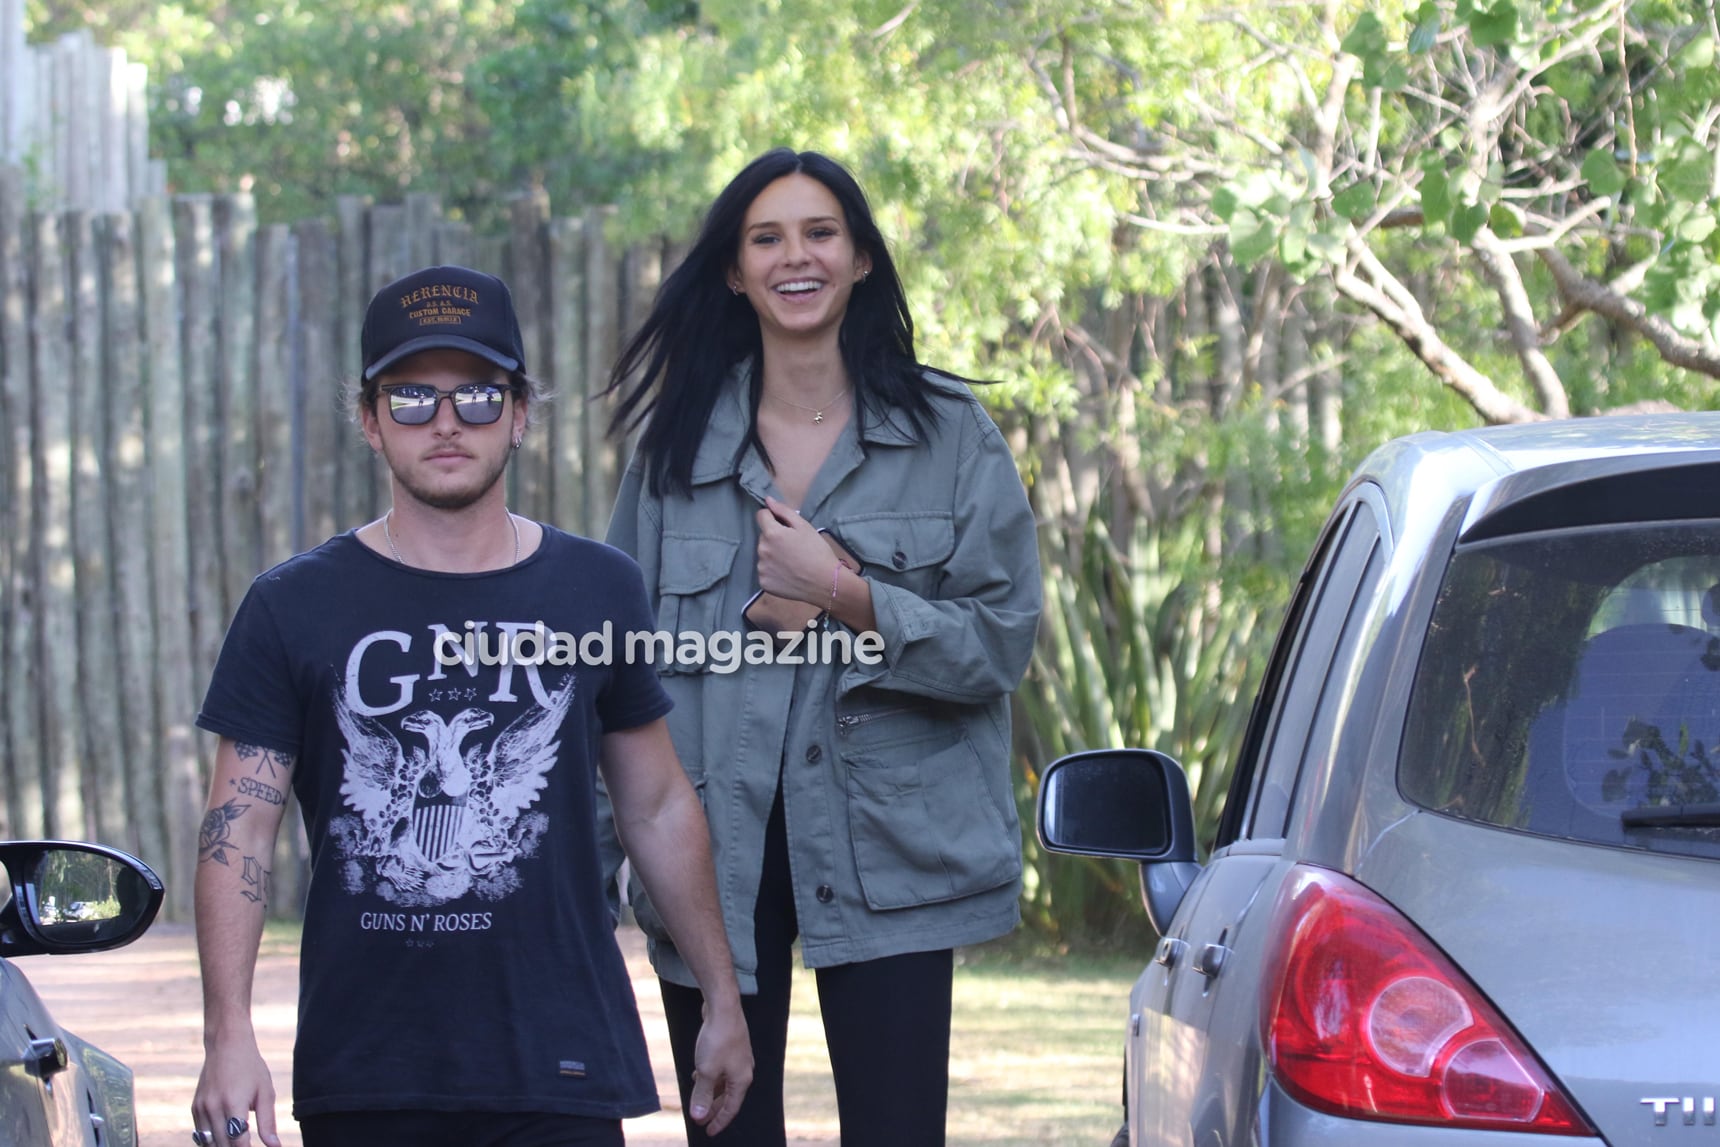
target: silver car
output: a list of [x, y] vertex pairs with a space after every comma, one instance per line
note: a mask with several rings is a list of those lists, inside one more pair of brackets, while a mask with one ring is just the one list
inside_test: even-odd
[[0, 843], [0, 1147], [135, 1147], [138, 1141], [132, 1071], [120, 1061], [58, 1026], [14, 959], [43, 954], [67, 955], [118, 948], [139, 937], [153, 922], [164, 896], [162, 882], [146, 864], [122, 852], [98, 845], [60, 841], [11, 841]]
[[1720, 414], [1581, 420], [1408, 437], [1375, 451], [1343, 493], [1299, 582], [1265, 674], [1210, 857], [1200, 865], [1187, 784], [1177, 763], [1159, 753], [1122, 749], [1074, 754], [1045, 770], [1038, 828], [1047, 849], [1140, 860], [1144, 900], [1161, 941], [1131, 995], [1125, 1046], [1125, 1120], [1132, 1145], [1524, 1145], [1533, 1134], [1614, 1146], [1720, 1147]]

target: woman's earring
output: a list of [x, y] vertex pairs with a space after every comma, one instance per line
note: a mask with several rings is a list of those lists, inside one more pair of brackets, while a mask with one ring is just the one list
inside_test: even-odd
[[521, 448], [523, 440], [523, 435], [516, 435], [512, 442], [512, 447], [515, 451]]
[[730, 286], [731, 291], [734, 295], [739, 296], [744, 294], [743, 288], [737, 284], [731, 283]]

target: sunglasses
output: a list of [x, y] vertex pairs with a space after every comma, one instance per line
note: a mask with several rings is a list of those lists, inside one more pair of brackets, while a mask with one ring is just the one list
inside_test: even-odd
[[514, 389], [511, 385], [488, 383], [472, 383], [445, 390], [424, 383], [407, 383], [380, 387], [381, 393], [386, 397], [390, 415], [397, 424], [417, 426], [433, 421], [442, 399], [451, 399], [457, 418], [466, 425], [487, 425], [495, 423], [501, 416], [506, 396]]

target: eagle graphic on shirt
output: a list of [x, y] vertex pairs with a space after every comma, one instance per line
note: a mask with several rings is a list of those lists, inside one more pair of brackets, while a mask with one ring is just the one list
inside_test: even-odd
[[355, 815], [335, 818], [330, 825], [345, 863], [345, 884], [350, 892], [373, 891], [392, 902], [407, 907], [434, 907], [472, 892], [487, 900], [499, 900], [519, 886], [514, 862], [534, 854], [549, 823], [546, 814], [529, 812], [546, 786], [559, 749], [558, 732], [572, 700], [572, 677], [542, 705], [535, 703], [488, 741], [478, 735], [496, 723], [493, 712], [469, 707], [448, 719], [426, 708], [408, 712], [397, 723], [401, 733], [412, 735], [407, 746], [382, 722], [353, 710], [337, 690], [336, 719], [344, 738], [342, 797]]

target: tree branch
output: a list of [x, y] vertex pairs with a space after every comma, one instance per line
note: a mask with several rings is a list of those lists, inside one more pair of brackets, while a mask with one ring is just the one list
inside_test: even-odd
[[1568, 394], [1564, 384], [1541, 347], [1539, 326], [1520, 273], [1510, 254], [1490, 227], [1482, 226], [1469, 245], [1483, 272], [1499, 297], [1506, 329], [1517, 355], [1546, 415], [1552, 418], [1567, 418], [1570, 413]]
[[1709, 341], [1693, 339], [1680, 333], [1661, 317], [1650, 314], [1642, 304], [1618, 293], [1608, 286], [1583, 276], [1557, 248], [1546, 248], [1537, 253], [1552, 275], [1562, 297], [1568, 305], [1588, 310], [1637, 333], [1649, 341], [1669, 364], [1720, 379], [1720, 347]]
[[1222, 225], [1210, 224], [1181, 224], [1158, 220], [1131, 213], [1122, 213], [1121, 218], [1127, 222], [1142, 229], [1174, 235], [1203, 238], [1216, 238], [1228, 234], [1228, 228]]
[[1503, 393], [1493, 382], [1454, 351], [1443, 341], [1411, 295], [1362, 241], [1352, 240], [1348, 246], [1355, 267], [1338, 267], [1333, 276], [1334, 285], [1341, 294], [1372, 312], [1396, 334], [1440, 381], [1462, 397], [1490, 424], [1535, 421], [1545, 416]]

